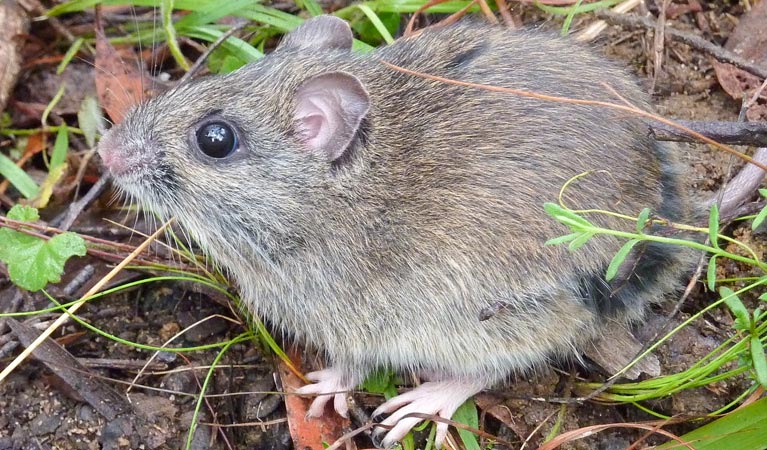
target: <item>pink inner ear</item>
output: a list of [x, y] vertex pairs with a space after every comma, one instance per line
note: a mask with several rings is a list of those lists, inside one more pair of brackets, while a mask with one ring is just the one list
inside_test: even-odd
[[310, 152], [324, 156], [332, 162], [343, 155], [356, 133], [362, 119], [368, 111], [369, 100], [366, 92], [356, 77], [342, 72], [334, 72], [320, 75], [306, 81], [296, 92], [296, 107], [294, 115], [299, 136]]
[[320, 132], [325, 121], [323, 116], [320, 114], [313, 114], [301, 118], [300, 134], [305, 143], [315, 148], [317, 144], [317, 139]]
[[332, 99], [332, 93], [317, 90], [313, 92], [297, 106], [296, 117], [299, 121], [300, 134], [309, 149], [313, 151], [320, 151], [329, 144], [337, 127], [336, 110], [338, 107]]

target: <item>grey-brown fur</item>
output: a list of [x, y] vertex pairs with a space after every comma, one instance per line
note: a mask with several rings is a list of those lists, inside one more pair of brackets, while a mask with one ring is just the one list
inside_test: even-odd
[[[566, 97], [620, 102], [601, 83], [606, 83], [639, 108], [650, 109], [648, 97], [624, 69], [567, 40], [535, 32], [503, 30], [473, 21], [429, 32], [364, 55], [341, 50], [286, 46], [233, 74], [191, 82], [140, 106], [102, 140], [101, 152], [143, 167], [116, 178], [119, 185], [134, 198], [165, 215], [175, 215], [209, 254], [232, 274], [247, 306], [285, 331], [324, 351], [333, 364], [358, 380], [380, 365], [493, 382], [557, 356], [573, 357], [607, 320], [628, 321], [640, 318], [647, 303], [675, 288], [684, 257], [678, 250], [654, 246], [638, 252], [631, 270], [611, 285], [602, 281], [607, 264], [624, 242], [600, 236], [574, 253], [562, 246], [546, 247], [542, 243], [569, 231], [544, 213], [543, 202], [555, 202], [564, 183], [587, 170], [595, 172], [571, 184], [564, 198], [570, 208], [606, 209], [636, 216], [645, 206], [673, 221], [687, 221], [691, 215], [673, 145], [653, 142], [643, 121], [611, 109], [548, 102], [429, 81], [388, 69], [378, 60], [445, 77]], [[328, 71], [342, 71], [357, 77], [370, 95], [370, 108], [353, 143], [341, 159], [332, 162], [304, 150], [294, 127], [295, 92], [304, 81]], [[230, 159], [212, 161], [193, 148], [194, 124], [214, 111], [237, 126], [243, 150]], [[634, 224], [605, 215], [590, 214], [588, 219], [609, 227], [632, 230]], [[480, 314], [502, 301], [506, 306], [483, 322]]]

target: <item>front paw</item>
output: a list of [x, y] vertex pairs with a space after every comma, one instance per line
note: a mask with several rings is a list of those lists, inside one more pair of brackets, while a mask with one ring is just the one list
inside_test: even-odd
[[318, 371], [309, 373], [305, 376], [314, 383], [301, 387], [294, 392], [300, 395], [316, 395], [317, 397], [313, 400], [307, 413], [308, 417], [318, 417], [323, 415], [325, 407], [329, 400], [333, 399], [333, 406], [336, 412], [344, 418], [348, 418], [348, 407], [346, 399], [348, 392], [355, 388], [358, 382], [352, 377], [338, 369], [332, 368], [329, 368]]

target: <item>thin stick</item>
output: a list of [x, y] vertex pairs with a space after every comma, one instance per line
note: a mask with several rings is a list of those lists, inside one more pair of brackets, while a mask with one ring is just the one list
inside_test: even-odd
[[104, 286], [137, 256], [169, 226], [173, 219], [171, 219], [166, 222], [154, 233], [140, 245], [129, 255], [97, 283], [79, 300], [70, 307], [66, 312], [61, 314], [53, 324], [52, 324], [8, 365], [0, 374], [0, 383], [12, 373], [14, 369], [18, 366], [44, 341], [55, 331], [69, 319], [86, 301], [86, 299], [95, 294]]

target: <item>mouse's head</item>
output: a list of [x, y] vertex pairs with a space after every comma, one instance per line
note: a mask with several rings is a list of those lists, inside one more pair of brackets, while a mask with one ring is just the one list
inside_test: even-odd
[[345, 22], [328, 15], [308, 21], [287, 36], [277, 50], [267, 58], [228, 75], [203, 79], [185, 84], [138, 106], [104, 136], [99, 145], [99, 154], [118, 186], [132, 198], [164, 216], [176, 216], [204, 245], [219, 240], [241, 247], [245, 239], [255, 239], [254, 245], [285, 244], [286, 236], [297, 235], [298, 228], [313, 226], [304, 220], [322, 206], [322, 196], [331, 195], [338, 164], [356, 143], [369, 108], [369, 96], [360, 81], [347, 72], [320, 67], [301, 67], [290, 63], [292, 55], [311, 52], [349, 52], [352, 44], [351, 31]]

